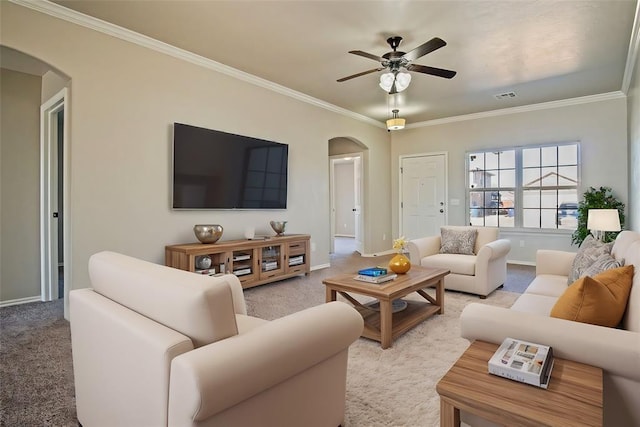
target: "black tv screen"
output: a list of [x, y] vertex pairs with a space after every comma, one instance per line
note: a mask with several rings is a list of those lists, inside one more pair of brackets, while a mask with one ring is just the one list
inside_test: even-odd
[[177, 209], [286, 209], [287, 199], [288, 145], [280, 143], [182, 124], [174, 122], [173, 137], [173, 187], [172, 208]]

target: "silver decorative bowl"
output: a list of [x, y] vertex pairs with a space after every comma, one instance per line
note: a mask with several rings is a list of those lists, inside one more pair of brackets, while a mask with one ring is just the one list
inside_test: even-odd
[[273, 230], [279, 235], [283, 234], [285, 230], [285, 226], [287, 222], [288, 221], [270, 221], [270, 224]]
[[213, 224], [208, 225], [204, 224], [199, 224], [194, 226], [194, 232], [197, 238], [201, 243], [205, 243], [210, 244], [217, 242], [223, 234], [223, 228], [221, 225]]

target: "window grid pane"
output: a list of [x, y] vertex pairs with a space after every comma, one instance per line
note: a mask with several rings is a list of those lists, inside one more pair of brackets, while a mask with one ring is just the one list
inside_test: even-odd
[[[579, 184], [578, 157], [578, 143], [564, 144], [470, 153], [468, 157], [469, 199], [469, 221], [471, 225], [482, 226], [515, 227], [546, 229], [576, 229], [577, 189]], [[522, 205], [518, 207], [517, 200], [521, 201]]]

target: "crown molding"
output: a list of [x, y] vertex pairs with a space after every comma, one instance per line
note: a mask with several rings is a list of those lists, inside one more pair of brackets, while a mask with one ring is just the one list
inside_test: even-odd
[[404, 129], [410, 129], [444, 124], [485, 118], [535, 111], [564, 107], [569, 106], [609, 100], [625, 98], [625, 94], [620, 91], [606, 93], [573, 98], [508, 108], [488, 111], [425, 121], [407, 125]]
[[[628, 94], [634, 70], [636, 60], [640, 46], [640, 0], [636, 6], [636, 12], [630, 40], [625, 69], [621, 91], [625, 94]], [[636, 73], [640, 73], [640, 70], [635, 70]]]
[[8, 0], [18, 5], [82, 26], [138, 45], [191, 63], [235, 78], [242, 81], [255, 85], [289, 97], [381, 128], [386, 128], [384, 123], [326, 102], [234, 68], [141, 34], [102, 20], [75, 11], [47, 0]]
[[[234, 68], [116, 25], [75, 11], [47, 0], [8, 0], [13, 3], [135, 44], [235, 78], [289, 97], [386, 130], [386, 123], [345, 109]], [[404, 130], [471, 120], [582, 104], [622, 98], [626, 96], [630, 84], [636, 56], [640, 47], [640, 1], [636, 9], [636, 13], [621, 91], [554, 101], [443, 118], [408, 124]]]

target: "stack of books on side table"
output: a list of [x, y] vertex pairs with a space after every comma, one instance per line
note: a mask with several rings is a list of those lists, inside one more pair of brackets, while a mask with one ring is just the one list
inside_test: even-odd
[[506, 338], [488, 362], [488, 373], [504, 377], [513, 380], [533, 385], [547, 390], [554, 362], [552, 347], [528, 342], [511, 338]]
[[394, 273], [389, 273], [385, 268], [377, 267], [372, 267], [364, 269], [358, 271], [358, 275], [354, 277], [355, 280], [378, 284], [386, 282], [394, 279], [398, 276]]

